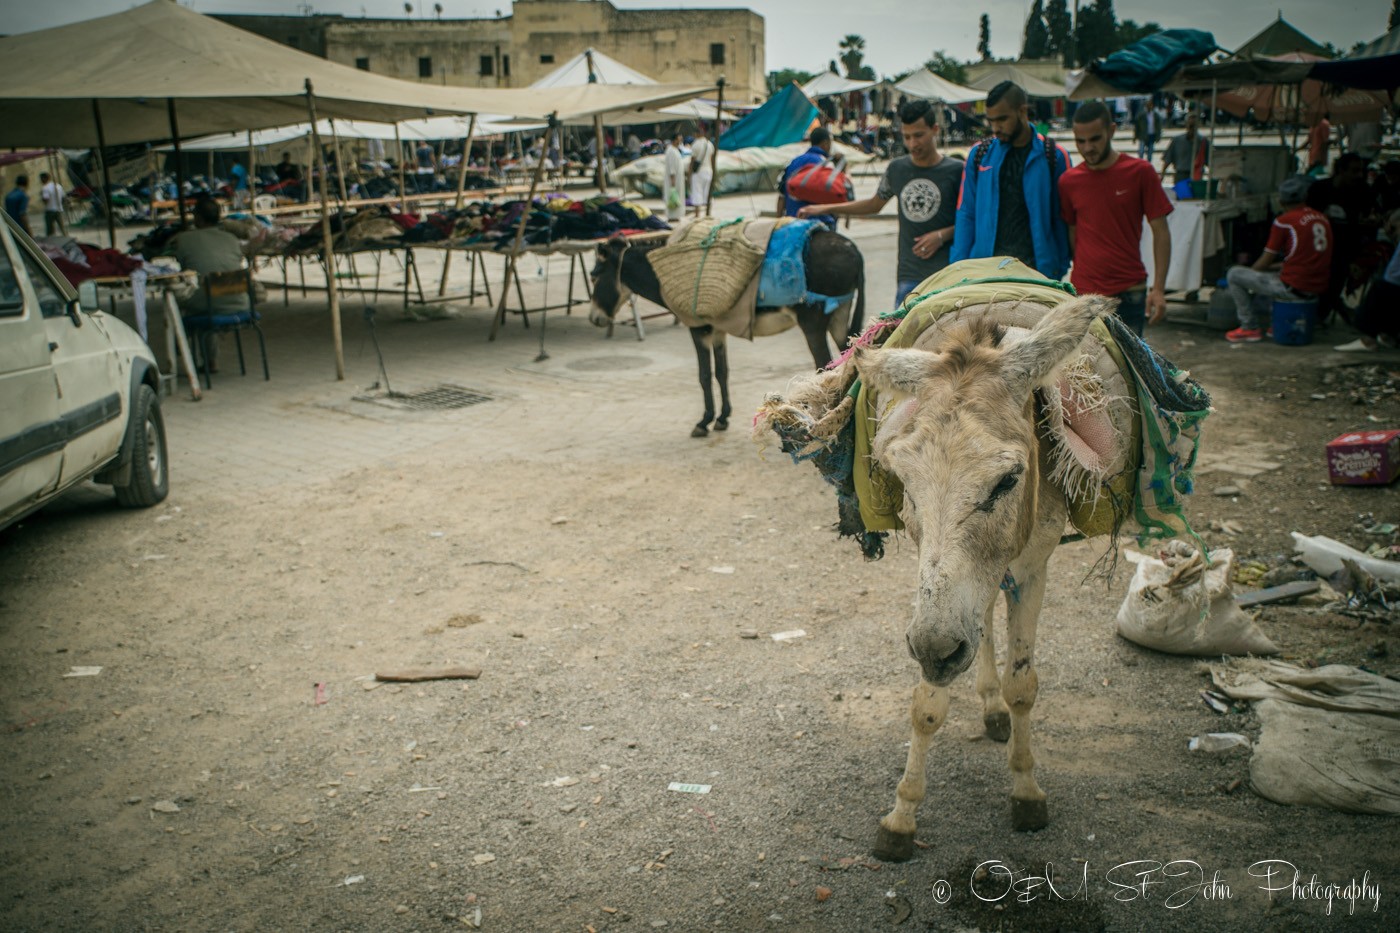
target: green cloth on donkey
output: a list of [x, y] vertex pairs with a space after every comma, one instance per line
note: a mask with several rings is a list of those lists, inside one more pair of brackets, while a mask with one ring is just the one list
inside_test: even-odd
[[[1111, 318], [1093, 323], [1084, 353], [1061, 369], [1058, 389], [1038, 392], [1038, 427], [1047, 447], [1047, 478], [1065, 492], [1072, 525], [1085, 536], [1116, 534], [1129, 519], [1138, 524], [1142, 537], [1166, 537], [1191, 530], [1181, 511], [1180, 496], [1190, 492], [1201, 421], [1210, 410], [1205, 390]], [[755, 432], [775, 430], [793, 460], [811, 460], [837, 489], [842, 535], [857, 535], [868, 558], [880, 556], [884, 533], [903, 528], [898, 514], [903, 502], [903, 486], [872, 459], [871, 448], [881, 415], [893, 404], [860, 384], [849, 352], [830, 369], [795, 385], [789, 398], [770, 396], [755, 419]], [[939, 338], [938, 322], [951, 314], [949, 325], [964, 315], [986, 314], [1007, 327], [1028, 329], [1044, 312], [1074, 298], [1072, 286], [1047, 279], [1016, 260], [995, 258], [959, 262], [924, 281], [898, 309], [872, 322], [855, 344], [893, 348], [926, 347]]]

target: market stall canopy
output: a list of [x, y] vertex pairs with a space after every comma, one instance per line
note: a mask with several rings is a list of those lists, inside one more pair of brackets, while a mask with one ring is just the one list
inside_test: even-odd
[[[1256, 119], [1268, 122], [1299, 122], [1312, 126], [1326, 113], [1335, 124], [1377, 120], [1389, 105], [1386, 95], [1370, 90], [1331, 86], [1312, 77], [1294, 82], [1281, 82], [1246, 84], [1219, 90], [1216, 96], [1218, 107], [1240, 118], [1252, 111]], [[1310, 75], [1315, 64], [1324, 60], [1310, 54], [1300, 52], [1271, 58], [1266, 60], [1288, 65], [1307, 65]], [[1209, 93], [1201, 89], [1192, 95], [1202, 99]]]
[[1000, 64], [970, 82], [968, 87], [986, 92], [1002, 82], [1009, 80], [1023, 88], [1029, 96], [1043, 98], [1058, 98], [1067, 96], [1065, 89], [1057, 85], [1034, 76], [1013, 64]]
[[1318, 43], [1284, 20], [1280, 11], [1276, 20], [1240, 46], [1234, 51], [1233, 56], [1240, 59], [1251, 58], [1264, 58], [1302, 52], [1321, 58], [1327, 55], [1326, 47]]
[[818, 108], [794, 81], [761, 106], [736, 123], [718, 139], [717, 148], [723, 152], [753, 147], [776, 147], [798, 142], [806, 138], [819, 113]]
[[895, 84], [894, 89], [908, 96], [929, 100], [941, 101], [946, 104], [960, 104], [983, 100], [986, 95], [985, 91], [957, 84], [931, 72], [926, 68], [920, 68]]
[[1393, 91], [1400, 86], [1400, 25], [1343, 59], [1316, 63], [1311, 72], [1312, 76], [1321, 80], [1350, 87]]
[[[660, 87], [658, 82], [596, 49], [589, 47], [531, 85], [533, 89], [611, 86], [628, 86], [644, 89]], [[734, 114], [718, 110], [716, 103], [699, 98], [668, 105], [603, 113], [599, 115], [600, 122], [607, 124], [632, 124], [670, 122], [679, 120], [691, 122], [721, 120], [732, 122], [738, 119]], [[592, 124], [592, 118], [592, 114], [561, 120], [567, 124]]]
[[[250, 143], [257, 149], [304, 141], [312, 135], [309, 121], [296, 124], [248, 132], [226, 132], [182, 141], [181, 150], [185, 152], [223, 151], [246, 152]], [[445, 139], [460, 140], [466, 136], [470, 117], [439, 117], [401, 122], [397, 127], [399, 139], [413, 142]], [[367, 139], [390, 141], [396, 140], [396, 128], [394, 124], [349, 120], [331, 120], [318, 120], [317, 127], [320, 137], [326, 141], [337, 135], [342, 139]], [[475, 136], [478, 140], [497, 133], [541, 130], [546, 124], [501, 123], [489, 118], [478, 119]], [[169, 144], [157, 147], [159, 151], [171, 151], [174, 147]]]
[[287, 125], [306, 118], [305, 81], [312, 81], [320, 116], [389, 122], [444, 114], [482, 112], [541, 118], [557, 111], [562, 119], [607, 110], [668, 105], [704, 93], [705, 87], [669, 85], [545, 90], [453, 88], [403, 81], [339, 65], [266, 39], [195, 12], [171, 0], [155, 0], [125, 12], [55, 28], [0, 39], [0, 146], [48, 145], [91, 146], [97, 142], [92, 101], [100, 100], [107, 145], [171, 138], [166, 100], [186, 102], [178, 108], [181, 135], [199, 136], [221, 131]]
[[817, 76], [802, 87], [803, 92], [812, 99], [829, 96], [836, 96], [856, 92], [863, 91], [875, 86], [879, 82], [872, 80], [860, 80], [844, 77], [828, 70]]

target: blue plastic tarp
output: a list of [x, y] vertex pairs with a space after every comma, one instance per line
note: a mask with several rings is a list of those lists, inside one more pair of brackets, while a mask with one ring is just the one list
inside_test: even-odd
[[792, 83], [723, 133], [718, 142], [718, 149], [728, 151], [752, 147], [775, 147], [801, 141], [806, 138], [813, 121], [817, 118], [819, 111], [796, 83]]
[[1201, 63], [1217, 48], [1212, 33], [1190, 29], [1172, 29], [1154, 34], [1127, 47], [1090, 66], [1089, 70], [1109, 85], [1127, 92], [1143, 94], [1154, 92], [1164, 87], [1183, 66]]

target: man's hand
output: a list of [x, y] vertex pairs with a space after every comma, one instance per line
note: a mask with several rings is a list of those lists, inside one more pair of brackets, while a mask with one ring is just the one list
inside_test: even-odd
[[1147, 323], [1154, 325], [1160, 323], [1165, 319], [1166, 301], [1163, 289], [1154, 286], [1148, 293], [1145, 306]]
[[923, 259], [932, 257], [942, 245], [943, 241], [938, 231], [932, 231], [916, 238], [913, 245], [913, 252], [916, 257]]
[[808, 219], [825, 213], [830, 209], [817, 205], [808, 204], [800, 208], [795, 216], [799, 219]]

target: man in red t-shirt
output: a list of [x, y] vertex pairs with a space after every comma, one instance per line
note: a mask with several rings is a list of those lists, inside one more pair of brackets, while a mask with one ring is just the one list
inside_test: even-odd
[[[1124, 323], [1141, 336], [1145, 322], [1159, 323], [1165, 315], [1164, 285], [1170, 261], [1171, 243], [1166, 218], [1173, 208], [1151, 163], [1113, 150], [1112, 141], [1116, 125], [1106, 106], [1095, 100], [1079, 106], [1072, 123], [1075, 142], [1083, 161], [1060, 177], [1059, 186], [1061, 213], [1068, 228], [1073, 264], [1069, 280], [1080, 294], [1101, 294], [1119, 299], [1117, 313]], [[1144, 218], [1152, 231], [1154, 272], [1150, 291], [1139, 248]]]
[[1331, 226], [1326, 216], [1305, 204], [1309, 181], [1306, 177], [1295, 175], [1284, 180], [1279, 189], [1279, 199], [1283, 212], [1275, 219], [1263, 254], [1251, 267], [1235, 266], [1226, 273], [1230, 293], [1236, 305], [1241, 327], [1227, 333], [1225, 338], [1231, 342], [1258, 342], [1264, 337], [1257, 323], [1254, 303], [1257, 298], [1270, 303], [1273, 299], [1300, 300], [1316, 298], [1326, 291], [1329, 283], [1333, 238]]

